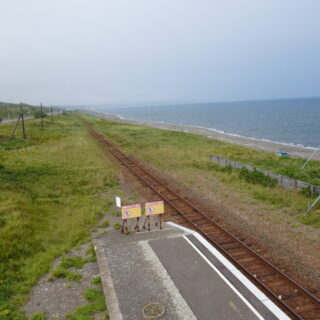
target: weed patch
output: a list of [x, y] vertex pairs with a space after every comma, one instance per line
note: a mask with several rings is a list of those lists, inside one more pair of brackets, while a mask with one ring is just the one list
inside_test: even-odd
[[300, 215], [298, 217], [299, 221], [300, 221], [304, 224], [312, 226], [320, 227], [320, 216], [319, 212], [312, 212], [312, 213]]
[[101, 277], [100, 276], [96, 276], [98, 277], [94, 277], [91, 281], [91, 284], [100, 284], [101, 282]]
[[47, 316], [45, 314], [41, 313], [37, 313], [33, 315], [28, 319], [31, 320], [47, 320]]
[[119, 223], [115, 223], [113, 226], [113, 227], [115, 230], [119, 230], [121, 228], [121, 224]]
[[106, 314], [105, 319], [109, 319], [109, 317], [106, 310], [107, 310], [103, 293], [101, 289], [91, 288], [90, 288], [85, 291], [84, 295], [88, 302], [88, 303], [84, 305], [79, 307], [72, 313], [67, 315], [66, 318], [68, 320], [93, 320], [94, 318], [94, 314], [98, 312], [106, 311]]
[[267, 176], [261, 172], [260, 172], [255, 169], [253, 171], [249, 171], [247, 168], [243, 167], [240, 171], [240, 178], [245, 180], [247, 182], [255, 184], [260, 184], [266, 187], [273, 187], [277, 184], [277, 180], [268, 176]]
[[64, 268], [69, 268], [73, 267], [76, 268], [81, 269], [85, 263], [89, 262], [89, 259], [80, 257], [81, 256], [73, 256], [71, 257], [63, 257], [60, 265]]
[[95, 250], [93, 245], [91, 245], [87, 248], [86, 253], [88, 255], [89, 255], [88, 261], [91, 262], [96, 262], [97, 260]]
[[77, 281], [79, 282], [82, 278], [81, 274], [79, 274], [75, 272], [71, 271], [61, 267], [59, 267], [53, 271], [51, 273], [53, 277], [58, 278], [65, 278], [71, 281]]
[[110, 225], [110, 221], [108, 220], [106, 220], [102, 222], [101, 227], [104, 228], [108, 227]]

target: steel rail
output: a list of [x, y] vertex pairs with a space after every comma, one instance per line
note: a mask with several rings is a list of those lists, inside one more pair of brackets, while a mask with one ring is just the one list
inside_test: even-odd
[[191, 224], [194, 228], [208, 240], [213, 243], [218, 249], [220, 251], [240, 269], [246, 274], [261, 288], [270, 295], [272, 296], [274, 301], [282, 306], [286, 312], [288, 312], [297, 319], [304, 319], [284, 301], [282, 300], [270, 289], [250, 271], [238, 261], [224, 248], [206, 232], [204, 231], [190, 218], [166, 196], [158, 190], [148, 181], [136, 172], [130, 164], [132, 164], [152, 179], [167, 189], [168, 192], [174, 194], [177, 198], [176, 200], [182, 201], [192, 209], [210, 222], [214, 226], [218, 228], [218, 230], [225, 234], [247, 251], [247, 253], [257, 259], [289, 283], [291, 287], [297, 288], [314, 302], [320, 306], [320, 300], [277, 268], [247, 245], [222, 227], [219, 223], [214, 220], [200, 209], [197, 208], [186, 199], [180, 196], [177, 192], [173, 190], [165, 183], [151, 173], [146, 169], [139, 165], [136, 160], [130, 158], [121, 151], [103, 136], [99, 134], [90, 126], [88, 126], [89, 132], [94, 136], [102, 143], [112, 149], [109, 151], [137, 177], [141, 180], [170, 206], [173, 208]]

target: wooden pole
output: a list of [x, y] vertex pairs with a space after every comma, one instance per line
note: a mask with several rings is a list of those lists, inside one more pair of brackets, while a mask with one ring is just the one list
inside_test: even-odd
[[14, 128], [11, 135], [11, 138], [14, 136], [15, 132], [20, 120], [21, 114], [20, 114], [18, 118]]
[[41, 127], [43, 130], [43, 111], [42, 104], [40, 104], [41, 114]]
[[20, 113], [22, 122], [22, 126], [23, 138], [26, 139], [26, 132], [25, 128], [24, 117], [22, 103], [20, 103]]
[[53, 116], [53, 109], [51, 105], [51, 121], [53, 122], [54, 121]]
[[21, 114], [22, 124], [23, 138], [26, 139], [26, 133], [25, 129], [24, 116], [22, 112]]

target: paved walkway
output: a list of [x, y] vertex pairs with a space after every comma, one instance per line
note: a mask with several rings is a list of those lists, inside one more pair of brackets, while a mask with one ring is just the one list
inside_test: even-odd
[[238, 275], [233, 266], [226, 262], [224, 258], [215, 253], [213, 248], [202, 237], [186, 229], [180, 229], [173, 225], [165, 224], [162, 231], [157, 231], [134, 233], [126, 236], [115, 230], [95, 240], [96, 251], [109, 313], [112, 320], [128, 320], [143, 319], [142, 310], [146, 304], [159, 302], [167, 308], [165, 314], [161, 319], [175, 320], [184, 319], [188, 320], [197, 319], [205, 320], [218, 319], [236, 320], [241, 319], [251, 320], [260, 319], [285, 319], [279, 310], [258, 290], [242, 275]]

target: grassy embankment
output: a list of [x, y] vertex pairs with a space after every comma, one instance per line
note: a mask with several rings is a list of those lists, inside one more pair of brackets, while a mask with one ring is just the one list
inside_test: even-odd
[[[114, 122], [98, 119], [91, 119], [98, 131], [105, 134], [127, 152], [139, 157], [176, 177], [179, 181], [197, 189], [215, 187], [215, 181], [219, 181], [228, 186], [228, 193], [235, 191], [244, 195], [255, 203], [265, 203], [270, 211], [274, 209], [283, 212], [295, 223], [301, 223], [313, 226], [320, 226], [320, 209], [314, 210], [310, 215], [305, 215], [307, 202], [314, 198], [299, 191], [286, 190], [279, 186], [264, 186], [265, 181], [259, 177], [249, 177], [239, 170], [228, 168], [223, 168], [209, 160], [209, 154], [215, 154], [220, 156], [252, 165], [311, 183], [320, 185], [320, 161], [311, 161], [307, 168], [303, 170], [299, 169], [304, 163], [303, 159], [280, 158], [272, 153], [259, 151], [236, 145], [189, 133], [169, 131], [142, 126]], [[248, 179], [256, 183], [248, 182]]]
[[[13, 124], [0, 124], [0, 286], [0, 319], [10, 320], [25, 319], [19, 308], [23, 303], [29, 290], [39, 277], [49, 271], [52, 261], [78, 244], [89, 240], [91, 232], [96, 226], [103, 213], [113, 202], [113, 196], [117, 191], [116, 169], [112, 162], [108, 162], [98, 145], [88, 134], [78, 119], [72, 116], [61, 116], [52, 123], [46, 119], [44, 131], [40, 129], [39, 120], [27, 120], [27, 139], [16, 138], [11, 141], [8, 136], [12, 129]], [[20, 136], [20, 127], [16, 134]]]

